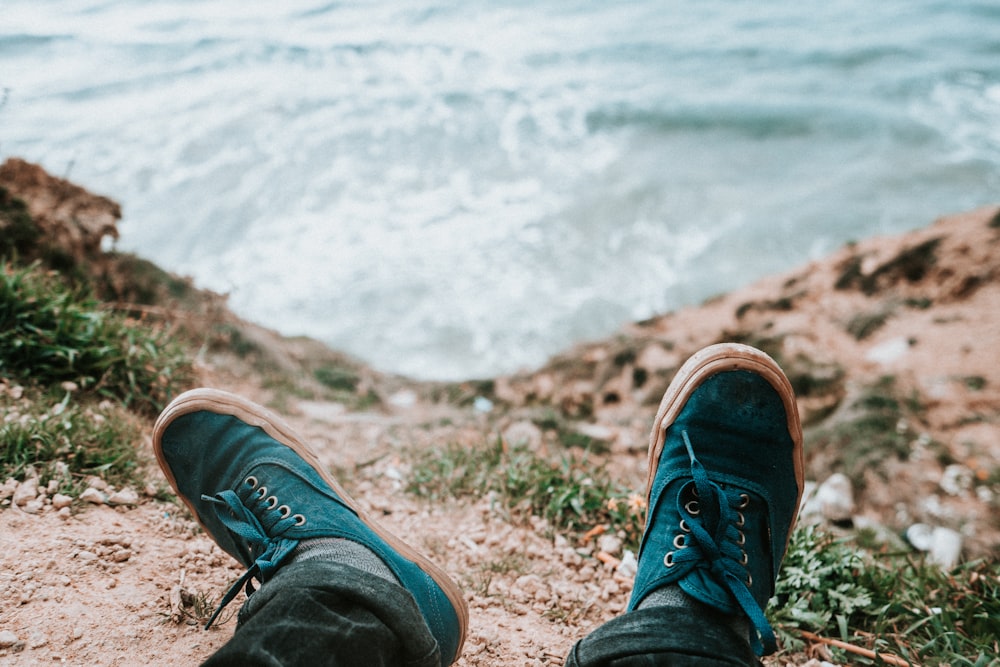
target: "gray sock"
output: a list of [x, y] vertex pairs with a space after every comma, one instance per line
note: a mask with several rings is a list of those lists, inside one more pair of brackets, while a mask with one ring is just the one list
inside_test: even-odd
[[338, 538], [314, 538], [301, 541], [294, 549], [288, 562], [302, 562], [317, 559], [332, 561], [342, 563], [399, 584], [401, 583], [385, 562], [374, 552], [361, 544], [348, 539]]
[[724, 615], [705, 604], [686, 594], [678, 585], [674, 584], [655, 589], [642, 600], [636, 609], [642, 609], [661, 606], [674, 607], [688, 612], [695, 616], [705, 616], [710, 614], [714, 617], [723, 617], [727, 626], [740, 636], [747, 636], [750, 631], [749, 619], [741, 614]]

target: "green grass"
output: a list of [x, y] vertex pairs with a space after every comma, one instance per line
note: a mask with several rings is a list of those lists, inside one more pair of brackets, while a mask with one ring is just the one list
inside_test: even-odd
[[0, 273], [0, 473], [0, 479], [19, 479], [36, 473], [43, 484], [56, 480], [59, 491], [72, 494], [81, 490], [84, 477], [95, 474], [116, 485], [141, 483], [141, 462], [136, 447], [146, 426], [144, 419], [159, 412], [172, 397], [187, 387], [194, 375], [188, 352], [159, 326], [135, 322], [103, 309], [100, 303], [80, 289], [68, 286], [57, 273], [41, 270], [37, 265], [22, 267], [5, 265]]
[[[937, 665], [998, 665], [1000, 642], [1000, 560], [964, 563], [948, 573], [910, 553], [876, 554], [810, 526], [795, 530], [777, 585], [776, 595], [768, 611], [786, 652], [797, 650], [804, 646], [796, 630], [801, 629], [882, 653], [888, 653], [926, 667]], [[880, 663], [834, 648], [835, 661], [845, 664], [876, 664]]]
[[174, 395], [187, 386], [192, 376], [190, 360], [184, 349], [161, 328], [150, 324], [138, 325], [117, 314], [102, 309], [98, 301], [62, 282], [57, 274], [40, 270], [37, 266], [17, 268], [7, 264], [0, 275], [0, 375], [21, 382], [45, 387], [71, 381], [86, 393], [114, 400], [131, 409], [148, 414], [158, 413]]
[[[806, 454], [808, 459], [815, 459], [811, 464], [817, 477], [827, 474], [832, 470], [841, 470], [859, 485], [863, 485], [865, 471], [873, 471], [886, 478], [885, 463], [889, 459], [905, 460], [910, 456], [914, 442], [923, 437], [920, 432], [922, 407], [916, 397], [902, 395], [893, 376], [885, 376], [870, 386], [865, 387], [852, 399], [843, 414], [809, 431], [806, 436]], [[941, 449], [939, 443], [928, 441], [926, 445], [936, 450]]]
[[450, 445], [441, 449], [412, 452], [414, 461], [407, 489], [416, 495], [434, 500], [443, 500], [467, 497], [491, 497], [515, 520], [537, 516], [545, 518], [555, 530], [577, 536], [597, 526], [604, 526], [612, 532], [623, 534], [626, 546], [636, 549], [643, 528], [644, 498], [611, 480], [607, 473], [585, 455], [566, 453], [557, 460], [550, 460], [522, 446], [505, 447], [501, 440], [473, 448]]
[[83, 479], [88, 475], [98, 475], [113, 484], [139, 483], [140, 462], [135, 443], [139, 441], [143, 427], [141, 420], [121, 406], [109, 401], [80, 403], [68, 392], [60, 400], [55, 393], [32, 390], [15, 392], [9, 389], [0, 393], [0, 411], [4, 416], [0, 426], [0, 480], [10, 478], [21, 480], [33, 472], [43, 485], [52, 480], [57, 480], [59, 492], [75, 495], [82, 491]]

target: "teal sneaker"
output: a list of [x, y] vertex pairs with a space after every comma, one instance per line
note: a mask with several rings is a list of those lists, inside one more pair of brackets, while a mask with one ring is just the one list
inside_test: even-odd
[[450, 664], [459, 656], [468, 627], [468, 611], [461, 591], [442, 570], [366, 516], [319, 462], [317, 457], [283, 420], [257, 405], [232, 394], [212, 389], [198, 389], [182, 394], [165, 409], [153, 427], [153, 447], [159, 463], [174, 490], [217, 544], [247, 568], [247, 572], [234, 584], [205, 628], [209, 627], [223, 607], [234, 599], [243, 585], [252, 594], [252, 578], [267, 583], [301, 541], [313, 538], [345, 538], [365, 546], [379, 557], [414, 598], [440, 648], [443, 666]]
[[754, 627], [749, 642], [759, 656], [776, 651], [776, 639], [763, 611], [774, 591], [775, 581], [797, 514], [803, 486], [802, 434], [793, 389], [777, 364], [763, 352], [741, 344], [717, 344], [699, 351], [681, 367], [667, 390], [656, 415], [650, 441], [646, 523], [629, 610], [634, 610], [651, 591], [674, 584], [689, 596], [727, 614], [744, 614]]

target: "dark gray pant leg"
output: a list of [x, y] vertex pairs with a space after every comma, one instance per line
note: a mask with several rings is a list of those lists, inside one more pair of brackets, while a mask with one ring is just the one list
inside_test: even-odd
[[207, 667], [240, 666], [272, 666], [277, 667], [334, 665], [344, 667], [387, 667], [401, 665], [412, 667], [440, 667], [440, 655], [437, 644], [412, 596], [402, 586], [346, 565], [322, 561], [308, 561], [287, 565], [250, 597], [240, 611], [238, 625], [233, 638], [203, 664]]
[[695, 615], [686, 610], [670, 607], [652, 607], [631, 612], [609, 621], [575, 644], [566, 660], [566, 667], [755, 667], [760, 664], [750, 648], [748, 640], [740, 636], [728, 627], [724, 619], [714, 618], [714, 614]]

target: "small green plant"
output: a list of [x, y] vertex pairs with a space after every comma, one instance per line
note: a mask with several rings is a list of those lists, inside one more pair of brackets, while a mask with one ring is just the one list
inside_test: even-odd
[[78, 403], [68, 391], [61, 400], [42, 392], [28, 390], [15, 399], [9, 389], [0, 393], [0, 410], [5, 415], [0, 427], [0, 479], [14, 478], [20, 480], [31, 474], [37, 475], [42, 485], [56, 479], [60, 492], [76, 494], [81, 491], [82, 479], [88, 475], [97, 475], [114, 484], [138, 483], [140, 463], [135, 444], [139, 439], [143, 427], [137, 418], [122, 407], [109, 401], [98, 404]]
[[139, 325], [101, 308], [96, 300], [64, 284], [55, 273], [41, 271], [37, 266], [18, 268], [7, 265], [0, 275], [0, 373], [13, 379], [48, 387], [70, 381], [86, 392], [117, 400], [127, 407], [150, 414], [160, 411], [173, 396], [188, 385], [193, 374], [188, 355], [163, 329], [150, 325]]
[[[912, 425], [919, 422], [922, 408], [917, 396], [902, 396], [893, 376], [885, 376], [872, 385], [863, 389], [850, 403], [840, 416], [809, 433], [808, 441], [809, 452], [814, 453], [825, 469], [830, 467], [842, 470], [856, 483], [861, 484], [865, 470], [884, 471], [883, 462], [890, 459], [906, 460], [912, 450], [912, 443], [921, 436]], [[936, 448], [937, 443], [927, 442]]]
[[596, 526], [607, 526], [610, 530], [624, 533], [626, 545], [635, 548], [641, 536], [645, 503], [642, 497], [613, 482], [602, 469], [585, 456], [577, 457], [567, 454], [556, 461], [545, 459], [524, 446], [507, 447], [499, 438], [495, 443], [473, 448], [452, 445], [440, 450], [416, 452], [408, 490], [417, 495], [433, 499], [491, 496], [514, 517], [540, 516], [548, 520], [554, 529], [571, 533], [582, 533]]
[[23, 256], [32, 248], [40, 235], [40, 231], [29, 214], [25, 203], [21, 200], [12, 196], [5, 188], [0, 187], [0, 257], [6, 257], [14, 255]]
[[[974, 561], [947, 572], [908, 553], [873, 554], [845, 540], [837, 539], [813, 526], [804, 526], [794, 531], [776, 587], [776, 593], [768, 612], [786, 650], [796, 650], [803, 646], [798, 630], [805, 630], [883, 654], [891, 654], [920, 665], [996, 665], [1000, 650], [1000, 561]], [[846, 655], [842, 649], [833, 649], [841, 664], [881, 664], [856, 654]]]

